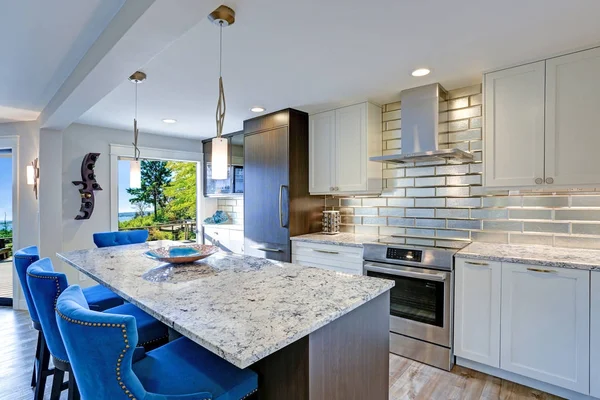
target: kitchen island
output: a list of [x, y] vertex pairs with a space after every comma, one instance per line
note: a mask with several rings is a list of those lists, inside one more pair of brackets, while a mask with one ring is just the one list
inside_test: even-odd
[[173, 329], [240, 368], [250, 367], [259, 374], [259, 399], [388, 399], [389, 343], [389, 291], [394, 284], [390, 281], [351, 275], [247, 256], [219, 253], [197, 263], [175, 266], [161, 263], [144, 257], [143, 253], [153, 248], [177, 243], [164, 241], [141, 244], [58, 253], [61, 259], [155, 317]]

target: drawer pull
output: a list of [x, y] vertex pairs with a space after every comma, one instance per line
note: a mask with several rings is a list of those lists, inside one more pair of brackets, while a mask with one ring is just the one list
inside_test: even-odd
[[312, 249], [312, 251], [321, 253], [330, 254], [339, 254], [339, 252], [337, 251], [332, 251], [316, 249]]
[[558, 271], [546, 269], [534, 268], [527, 268], [528, 271], [544, 273], [555, 273]]
[[274, 248], [260, 247], [255, 247], [253, 248], [260, 251], [271, 252], [282, 252], [282, 250]]
[[478, 266], [487, 266], [490, 264], [483, 262], [479, 262], [465, 261], [465, 264], [473, 265]]

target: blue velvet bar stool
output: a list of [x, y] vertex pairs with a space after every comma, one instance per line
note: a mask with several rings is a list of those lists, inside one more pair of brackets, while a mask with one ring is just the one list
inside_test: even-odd
[[56, 309], [56, 319], [83, 398], [123, 400], [137, 399], [142, 400], [241, 400], [256, 396], [258, 379], [256, 373], [248, 369], [240, 369], [184, 337], [178, 339], [147, 353], [133, 345], [138, 341], [135, 318], [129, 316], [100, 313], [89, 310], [79, 286], [73, 285], [65, 290], [59, 297]]
[[[66, 274], [54, 271], [50, 258], [44, 258], [32, 264], [27, 271], [27, 280], [32, 299], [41, 325], [43, 333], [55, 366], [51, 397], [51, 399], [59, 399], [61, 391], [68, 388], [68, 399], [78, 399], [79, 395], [74, 377], [71, 370], [68, 356], [56, 322], [55, 309], [58, 297], [68, 286]], [[150, 343], [161, 342], [166, 343], [167, 337], [167, 327], [138, 308], [131, 304], [126, 304], [106, 310], [112, 314], [130, 315], [138, 320], [140, 332], [138, 334], [144, 341]], [[66, 385], [63, 381], [65, 372], [69, 372], [69, 379]]]
[[[13, 261], [21, 286], [26, 302], [33, 328], [38, 331], [38, 337], [31, 382], [32, 388], [36, 388], [35, 399], [42, 399], [43, 393], [47, 376], [51, 375], [54, 371], [49, 369], [49, 354], [32, 298], [27, 284], [26, 275], [27, 268], [34, 262], [39, 260], [39, 253], [36, 246], [31, 246], [16, 251], [13, 256]], [[39, 387], [35, 385], [39, 380], [42, 384]]]
[[148, 239], [149, 233], [145, 230], [133, 230], [129, 231], [93, 233], [94, 242], [98, 248], [110, 247], [123, 245], [144, 243]]
[[[37, 246], [31, 246], [19, 250], [14, 253], [14, 264], [24, 295], [30, 316], [32, 320], [32, 327], [38, 331], [38, 338], [31, 384], [35, 389], [35, 399], [42, 399], [44, 395], [45, 385], [47, 377], [53, 374], [54, 369], [49, 369], [50, 354], [43, 333], [36, 309], [31, 296], [26, 277], [27, 268], [33, 263], [39, 260], [39, 252]], [[99, 311], [118, 306], [123, 304], [123, 300], [117, 295], [108, 289], [99, 285], [84, 289], [84, 295], [91, 309]], [[40, 382], [39, 386], [36, 382]]]

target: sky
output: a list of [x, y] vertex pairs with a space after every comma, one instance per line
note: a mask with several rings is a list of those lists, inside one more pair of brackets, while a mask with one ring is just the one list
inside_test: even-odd
[[12, 220], [12, 157], [0, 157], [0, 221], [4, 221], [4, 215], [6, 212], [6, 217], [8, 221]]
[[118, 160], [118, 195], [119, 213], [130, 212], [134, 212], [135, 210], [129, 202], [130, 196], [126, 191], [127, 188], [129, 188], [129, 174], [130, 162], [127, 160]]

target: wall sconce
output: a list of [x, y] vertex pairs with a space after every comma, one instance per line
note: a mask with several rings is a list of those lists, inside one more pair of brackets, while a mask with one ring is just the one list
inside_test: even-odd
[[33, 185], [33, 190], [35, 194], [36, 199], [38, 199], [38, 189], [39, 173], [38, 158], [37, 158], [30, 164], [32, 165], [28, 165], [26, 170], [27, 182], [28, 185]]

